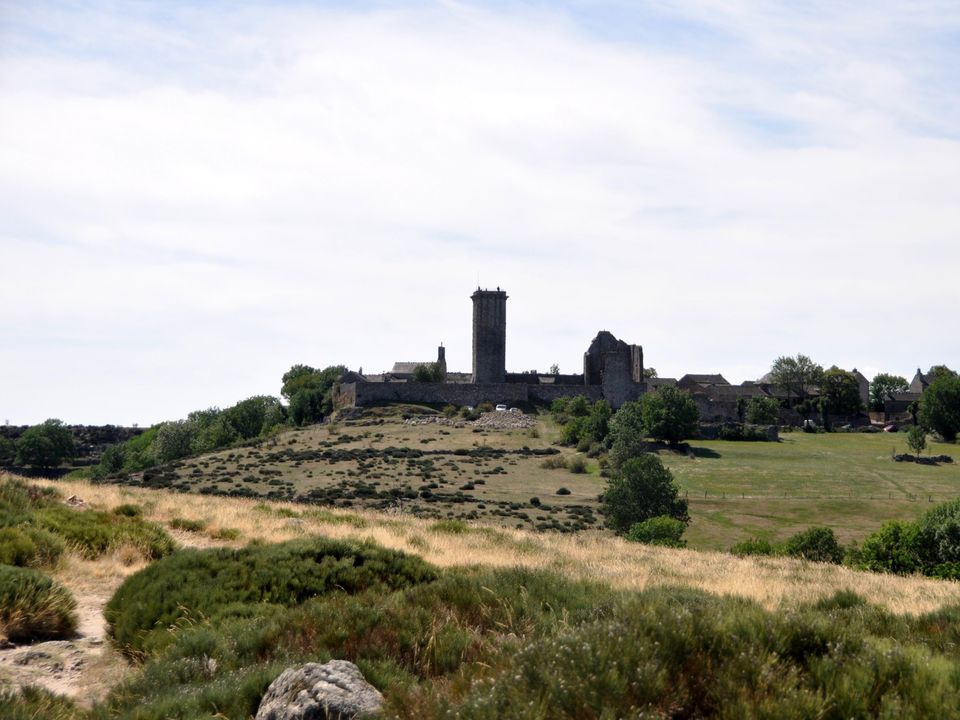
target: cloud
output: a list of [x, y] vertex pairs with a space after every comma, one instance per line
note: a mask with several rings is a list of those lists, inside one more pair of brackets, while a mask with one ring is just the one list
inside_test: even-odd
[[[477, 283], [509, 290], [508, 364], [513, 368], [575, 367], [590, 338], [602, 327], [645, 347], [646, 360], [664, 374], [724, 370], [738, 380], [762, 374], [776, 355], [805, 351], [821, 362], [888, 368], [899, 373], [956, 357], [959, 342], [944, 331], [957, 312], [951, 282], [960, 264], [955, 190], [960, 184], [957, 89], [947, 74], [957, 61], [958, 12], [948, 4], [879, 5], [854, 10], [829, 4], [749, 4], [717, 0], [657, 9], [575, 3], [552, 9], [434, 2], [398, 9], [255, 4], [228, 13], [226, 7], [165, 4], [163, 12], [140, 6], [38, 4], [0, 12], [0, 291], [4, 378], [2, 409], [14, 422], [34, 422], [50, 415], [91, 422], [149, 422], [279, 389], [279, 376], [294, 362], [386, 369], [394, 360], [430, 358], [442, 339], [452, 367], [470, 368], [469, 295]], [[64, 378], [53, 367], [76, 369]]]

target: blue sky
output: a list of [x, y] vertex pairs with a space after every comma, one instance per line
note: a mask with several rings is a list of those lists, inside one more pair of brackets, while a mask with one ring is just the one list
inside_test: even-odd
[[589, 340], [602, 328], [644, 347], [647, 362], [666, 376], [719, 371], [735, 382], [762, 376], [776, 356], [804, 352], [822, 364], [909, 375], [919, 366], [960, 365], [956, 281], [960, 263], [960, 10], [956, 2], [786, 3], [692, 0], [687, 2], [147, 3], [0, 3], [0, 392], [0, 420], [147, 424], [279, 389], [279, 377], [293, 363], [386, 369], [396, 360], [430, 359], [442, 340], [452, 368], [470, 367], [470, 294], [477, 284], [509, 290], [507, 365], [512, 369], [578, 369]]

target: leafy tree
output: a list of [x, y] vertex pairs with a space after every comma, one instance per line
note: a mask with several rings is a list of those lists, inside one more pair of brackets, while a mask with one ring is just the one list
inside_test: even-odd
[[309, 388], [318, 389], [325, 393], [329, 391], [333, 385], [346, 370], [343, 365], [332, 366], [319, 370], [306, 365], [299, 364], [291, 367], [289, 371], [282, 376], [282, 382], [281, 395], [288, 400], [292, 400], [293, 396], [301, 390]]
[[411, 379], [414, 382], [427, 383], [440, 383], [445, 381], [445, 374], [442, 367], [438, 362], [426, 364], [420, 364], [415, 367]]
[[615, 470], [619, 470], [626, 461], [645, 452], [646, 446], [644, 441], [645, 431], [643, 416], [643, 408], [641, 402], [626, 402], [617, 411], [609, 421], [609, 436], [611, 448], [608, 458], [611, 465]]
[[788, 396], [788, 401], [792, 396], [801, 399], [807, 395], [810, 388], [820, 384], [823, 373], [823, 368], [812, 361], [809, 357], [799, 353], [796, 357], [781, 356], [776, 359], [772, 365], [770, 374], [773, 384], [785, 390]]
[[629, 531], [635, 524], [659, 516], [668, 516], [686, 523], [690, 522], [687, 501], [679, 496], [679, 491], [670, 472], [655, 454], [646, 453], [627, 461], [616, 475], [608, 480], [608, 485], [602, 496], [602, 503], [607, 525], [619, 534]]
[[920, 455], [926, 446], [926, 431], [920, 426], [914, 425], [907, 431], [907, 445], [912, 450], [919, 461]]
[[195, 437], [197, 433], [197, 424], [188, 420], [181, 420], [170, 422], [166, 422], [160, 425], [153, 443], [153, 452], [158, 462], [167, 462], [187, 456], [191, 453]]
[[321, 422], [330, 409], [327, 397], [320, 389], [310, 388], [297, 393], [290, 402], [290, 416], [296, 426], [301, 426]]
[[859, 412], [863, 406], [858, 383], [853, 374], [833, 366], [823, 374], [821, 382], [821, 399], [824, 404], [825, 411], [835, 416], [852, 416]]
[[0, 436], [0, 465], [6, 465], [12, 463], [16, 454], [16, 445], [14, 441], [4, 436]]
[[198, 423], [198, 430], [194, 439], [193, 451], [197, 453], [207, 452], [226, 447], [238, 440], [238, 434], [223, 412], [219, 412], [216, 416], [206, 421], [202, 424]]
[[269, 396], [254, 396], [240, 402], [224, 411], [224, 415], [228, 423], [241, 439], [250, 439], [256, 437], [264, 431], [269, 411], [275, 406], [279, 405], [279, 399]]
[[17, 464], [47, 470], [57, 467], [65, 460], [74, 456], [75, 448], [72, 433], [59, 419], [48, 419], [44, 423], [32, 427], [25, 431], [16, 442], [16, 452], [15, 457]]
[[948, 441], [954, 441], [960, 429], [960, 377], [943, 374], [931, 383], [921, 396], [918, 417], [920, 425], [939, 434]]
[[643, 371], [643, 376], [645, 379], [658, 378], [657, 370], [652, 367], [646, 367]]
[[747, 422], [759, 425], [771, 425], [776, 424], [779, 420], [779, 411], [780, 407], [779, 403], [775, 398], [763, 397], [755, 397], [750, 399], [746, 406], [746, 410], [745, 415]]
[[699, 410], [693, 398], [686, 392], [677, 388], [666, 386], [643, 396], [641, 400], [644, 427], [647, 435], [659, 440], [665, 440], [671, 445], [677, 445], [681, 440], [696, 436], [699, 420]]
[[936, 380], [945, 377], [957, 377], [957, 373], [947, 366], [942, 364], [940, 365], [935, 365], [930, 368], [926, 374], [928, 379], [931, 384]]
[[882, 373], [875, 375], [870, 385], [870, 409], [879, 412], [884, 410], [885, 402], [892, 399], [894, 393], [907, 391], [909, 385], [905, 377]]
[[560, 369], [558, 364], [555, 363], [549, 366], [549, 373], [552, 375], [559, 375], [560, 373]]

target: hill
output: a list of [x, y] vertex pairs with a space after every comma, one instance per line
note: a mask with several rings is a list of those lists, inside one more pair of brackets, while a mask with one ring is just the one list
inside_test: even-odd
[[[285, 431], [263, 442], [172, 462], [124, 479], [134, 485], [231, 496], [301, 501], [339, 507], [397, 511], [426, 518], [473, 520], [502, 527], [567, 532], [602, 528], [597, 501], [606, 484], [596, 460], [556, 445], [560, 431], [548, 415], [537, 415], [534, 427], [505, 428], [446, 419], [430, 408], [400, 405], [360, 410], [336, 422]], [[682, 454], [663, 449], [659, 452], [689, 500], [692, 522], [686, 536], [692, 548], [721, 550], [755, 535], [777, 542], [813, 524], [831, 526], [844, 543], [857, 542], [889, 519], [915, 519], [933, 504], [955, 497], [960, 486], [960, 463], [935, 466], [893, 462], [891, 454], [907, 449], [902, 434], [833, 433], [829, 434], [785, 433], [779, 442], [694, 441]], [[951, 453], [957, 446], [933, 443], [930, 454]], [[586, 461], [583, 472], [576, 472], [575, 457]]]

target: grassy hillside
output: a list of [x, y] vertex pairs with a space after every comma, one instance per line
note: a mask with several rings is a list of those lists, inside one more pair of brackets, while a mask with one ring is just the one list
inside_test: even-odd
[[[10, 717], [153, 718], [250, 717], [268, 683], [291, 663], [337, 657], [352, 659], [386, 696], [388, 717], [417, 718], [571, 717], [667, 716], [734, 716], [915, 717], [960, 715], [960, 676], [955, 627], [960, 600], [960, 583], [865, 573], [843, 567], [778, 558], [737, 558], [726, 554], [641, 546], [592, 530], [578, 535], [536, 532], [414, 517], [406, 513], [330, 508], [72, 481], [41, 481], [81, 500], [85, 509], [141, 508], [143, 520], [167, 527], [184, 549], [149, 566], [142, 554], [121, 546], [94, 561], [68, 551], [53, 574], [84, 604], [101, 610], [113, 595], [111, 620], [118, 643], [70, 642], [86, 648], [75, 683], [64, 686], [60, 671], [30, 673], [3, 653], [35, 651], [56, 656], [65, 649], [43, 646], [0, 651], [0, 702]], [[313, 546], [321, 551], [383, 557], [388, 576], [353, 577], [349, 562], [334, 587], [284, 599], [275, 586], [286, 578], [285, 563], [292, 563], [301, 589], [310, 567], [302, 564]], [[205, 564], [249, 562], [261, 563], [259, 572], [232, 571], [232, 578], [269, 582], [270, 604], [264, 604], [256, 586], [242, 585], [243, 594], [219, 599], [202, 588]], [[77, 696], [78, 705], [34, 690], [17, 699], [2, 690], [25, 680]], [[423, 559], [434, 571], [383, 555], [383, 547]], [[217, 548], [245, 548], [235, 553], [204, 553]], [[87, 623], [81, 636], [104, 631]], [[314, 582], [330, 584], [325, 569]]]
[[[358, 419], [285, 432], [255, 447], [231, 449], [154, 468], [132, 481], [153, 487], [284, 500], [298, 498], [330, 506], [390, 510], [432, 518], [477, 520], [507, 528], [571, 531], [601, 528], [597, 497], [606, 486], [595, 460], [588, 463], [586, 473], [576, 474], [564, 468], [544, 467], [557, 459], [577, 455], [572, 449], [555, 446], [559, 431], [549, 418], [540, 415], [536, 428], [508, 430], [405, 423], [402, 416], [431, 410], [422, 408], [396, 407], [368, 410]], [[897, 434], [820, 434], [788, 433], [777, 443], [694, 441], [688, 454], [660, 453], [689, 499], [693, 521], [686, 535], [692, 548], [721, 549], [755, 535], [778, 541], [814, 523], [832, 526], [843, 542], [858, 541], [889, 519], [914, 519], [933, 504], [955, 497], [960, 491], [960, 463], [932, 466], [892, 462], [891, 453], [906, 451], [904, 436]], [[955, 445], [932, 444], [928, 454], [957, 454]]]

